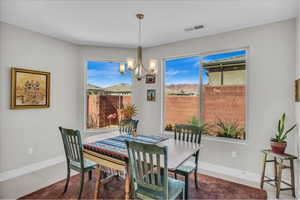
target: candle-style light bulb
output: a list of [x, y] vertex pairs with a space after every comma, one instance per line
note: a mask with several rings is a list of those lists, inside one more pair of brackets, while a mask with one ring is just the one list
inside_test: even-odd
[[149, 71], [151, 74], [155, 74], [156, 70], [156, 66], [157, 62], [156, 60], [150, 60], [149, 67]]
[[125, 64], [123, 63], [121, 63], [119, 67], [120, 73], [123, 74], [125, 73]]
[[127, 62], [128, 70], [133, 71], [135, 69], [134, 64], [134, 59], [129, 58], [128, 60], [127, 58]]

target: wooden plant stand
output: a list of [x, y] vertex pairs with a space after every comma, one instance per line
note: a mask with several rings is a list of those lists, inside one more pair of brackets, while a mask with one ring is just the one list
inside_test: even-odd
[[[263, 150], [262, 153], [264, 154], [263, 163], [263, 168], [261, 178], [261, 186], [260, 184], [261, 189], [263, 189], [264, 183], [268, 183], [276, 188], [276, 197], [278, 200], [280, 193], [280, 191], [287, 190], [291, 190], [292, 192], [293, 197], [296, 198], [295, 192], [295, 188], [294, 167], [294, 160], [298, 158], [297, 157], [289, 154], [280, 154], [274, 153], [270, 150]], [[265, 176], [265, 172], [266, 164], [272, 162], [270, 163], [274, 163], [274, 175], [275, 177], [273, 179], [267, 176]], [[282, 180], [282, 170], [285, 169], [290, 169], [291, 181], [291, 183], [288, 183]], [[284, 185], [290, 186], [285, 188], [281, 188], [281, 183], [286, 184]], [[288, 161], [290, 165], [285, 165], [283, 161]], [[271, 156], [275, 159], [268, 160], [268, 156]], [[275, 185], [273, 184], [271, 183], [275, 183]]]

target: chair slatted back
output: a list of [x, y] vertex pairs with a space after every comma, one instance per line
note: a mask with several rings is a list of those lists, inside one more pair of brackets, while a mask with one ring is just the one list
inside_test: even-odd
[[152, 190], [164, 193], [165, 199], [168, 199], [168, 180], [167, 151], [167, 147], [160, 147], [156, 145], [136, 142], [132, 141], [126, 141], [128, 152], [129, 160], [129, 164], [131, 172], [134, 190], [135, 192], [139, 187], [143, 187]]
[[119, 124], [119, 131], [121, 135], [133, 135], [135, 131], [136, 133], [137, 128], [138, 120], [126, 119], [127, 120], [122, 120]]
[[79, 130], [66, 129], [61, 127], [59, 127], [61, 134], [64, 146], [66, 156], [68, 163], [71, 161], [80, 162], [82, 169], [84, 164], [83, 161], [83, 147]]
[[201, 142], [201, 136], [202, 134], [201, 127], [197, 126], [182, 124], [176, 124], [174, 130], [175, 136], [175, 140], [180, 140], [188, 142], [196, 143], [200, 144]]

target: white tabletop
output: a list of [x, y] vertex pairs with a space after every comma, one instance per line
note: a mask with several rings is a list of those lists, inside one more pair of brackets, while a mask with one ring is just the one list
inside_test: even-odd
[[159, 146], [167, 146], [168, 150], [168, 167], [170, 170], [174, 170], [179, 167], [182, 163], [188, 159], [201, 148], [200, 144], [193, 143], [189, 142], [179, 141], [181, 140], [175, 140], [171, 138], [168, 138], [170, 139], [164, 141], [157, 144]]

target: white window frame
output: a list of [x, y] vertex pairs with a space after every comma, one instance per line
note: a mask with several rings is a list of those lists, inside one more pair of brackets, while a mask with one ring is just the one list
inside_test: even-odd
[[[206, 56], [225, 53], [229, 52], [240, 51], [244, 51], [246, 52], [245, 57], [246, 61], [245, 74], [245, 128], [246, 136], [245, 140], [234, 139], [230, 138], [210, 136], [204, 135], [202, 136], [204, 140], [208, 140], [213, 141], [230, 143], [246, 145], [248, 143], [249, 139], [251, 136], [249, 128], [249, 114], [248, 110], [249, 102], [249, 97], [248, 93], [249, 89], [249, 72], [248, 74], [249, 66], [249, 56], [250, 48], [251, 47], [247, 46], [245, 47], [241, 47], [219, 50], [217, 50], [195, 54], [191, 54], [176, 56], [164, 57], [160, 58], [161, 60], [161, 93], [163, 101], [161, 101], [161, 125], [160, 123], [161, 129], [161, 134], [167, 136], [173, 136], [171, 131], [166, 131], [164, 130], [165, 126], [165, 108], [166, 110], [165, 101], [165, 74], [166, 68], [165, 64], [167, 60], [168, 60], [191, 57], [198, 56], [202, 61], [202, 58]], [[202, 74], [203, 67], [200, 68], [199, 87], [199, 98], [201, 98]], [[199, 100], [199, 117], [201, 114], [201, 109], [200, 111], [201, 106]], [[199, 63], [202, 64], [202, 62]]]

